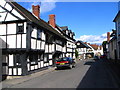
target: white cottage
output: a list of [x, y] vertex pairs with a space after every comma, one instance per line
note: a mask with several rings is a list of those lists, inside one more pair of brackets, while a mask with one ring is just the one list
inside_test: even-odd
[[[31, 73], [33, 71], [50, 66], [54, 65], [54, 58], [59, 57], [60, 57], [60, 54], [55, 54], [62, 50], [62, 47], [64, 47], [66, 40], [62, 35], [47, 23], [41, 19], [40, 19], [39, 15], [40, 9], [39, 5], [35, 6], [34, 5], [32, 6], [33, 14], [15, 2], [7, 2], [4, 0], [2, 0], [2, 3], [0, 3], [0, 38], [6, 42], [6, 44], [1, 48], [2, 50], [2, 55], [4, 55], [7, 62], [8, 68], [7, 72], [8, 71], [7, 75], [12, 76], [26, 75]], [[8, 46], [9, 44], [9, 48]]]

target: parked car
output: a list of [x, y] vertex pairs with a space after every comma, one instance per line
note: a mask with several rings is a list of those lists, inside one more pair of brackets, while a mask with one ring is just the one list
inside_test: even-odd
[[56, 66], [57, 68], [64, 67], [69, 67], [71, 70], [73, 66], [74, 68], [75, 66], [75, 62], [72, 58], [68, 57], [64, 57], [64, 58], [57, 59], [56, 62]]
[[106, 59], [106, 55], [102, 55], [101, 54], [100, 59]]

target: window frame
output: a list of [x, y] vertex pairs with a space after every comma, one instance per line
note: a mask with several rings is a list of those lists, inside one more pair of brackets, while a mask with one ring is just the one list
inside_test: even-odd
[[[21, 34], [24, 33], [24, 27], [24, 23], [17, 23], [16, 26], [16, 32], [17, 34]], [[20, 31], [20, 27], [23, 29], [22, 31]], [[19, 24], [23, 24], [20, 26], [19, 25]]]

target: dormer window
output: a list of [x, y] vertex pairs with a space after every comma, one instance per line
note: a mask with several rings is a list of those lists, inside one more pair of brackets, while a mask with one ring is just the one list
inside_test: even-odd
[[24, 23], [17, 23], [17, 33], [24, 33]]

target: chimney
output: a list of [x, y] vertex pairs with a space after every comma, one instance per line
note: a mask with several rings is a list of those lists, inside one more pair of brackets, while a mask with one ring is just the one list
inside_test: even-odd
[[54, 29], [56, 27], [55, 16], [56, 15], [52, 14], [50, 15], [49, 16], [49, 23]]
[[40, 6], [38, 5], [34, 6], [33, 4], [32, 6], [32, 13], [37, 17], [38, 17], [39, 20], [40, 18]]
[[110, 32], [107, 32], [107, 42], [111, 41], [110, 40]]

